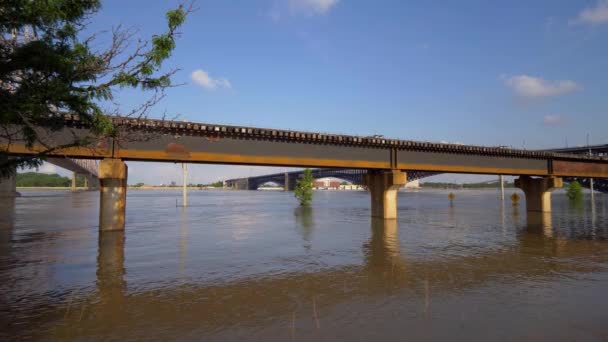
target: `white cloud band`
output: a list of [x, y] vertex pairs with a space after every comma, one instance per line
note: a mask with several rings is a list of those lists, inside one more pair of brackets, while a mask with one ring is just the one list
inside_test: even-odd
[[557, 126], [561, 125], [565, 123], [565, 120], [562, 116], [558, 115], [545, 115], [543, 119], [543, 124], [547, 126]]
[[292, 12], [302, 12], [311, 15], [323, 15], [328, 13], [340, 0], [290, 0], [289, 5]]
[[229, 89], [232, 87], [230, 81], [224, 78], [219, 78], [215, 79], [209, 76], [207, 72], [201, 69], [198, 69], [191, 73], [191, 79], [197, 84], [208, 90], [214, 90], [218, 88], [225, 88]]
[[608, 23], [608, 0], [599, 0], [597, 5], [592, 8], [587, 8], [582, 11], [578, 16], [576, 22], [591, 24], [595, 24]]
[[538, 98], [562, 95], [574, 92], [583, 88], [573, 81], [569, 80], [548, 81], [541, 78], [527, 75], [518, 75], [510, 77], [505, 80], [505, 84], [512, 89], [517, 96], [532, 98]]

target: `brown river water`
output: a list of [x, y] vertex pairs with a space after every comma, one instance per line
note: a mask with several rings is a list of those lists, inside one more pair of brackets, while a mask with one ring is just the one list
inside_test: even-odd
[[180, 191], [128, 191], [126, 232], [98, 234], [98, 192], [22, 191], [23, 197], [12, 200], [1, 199], [0, 224], [0, 340], [31, 338], [35, 340], [113, 340], [294, 341], [451, 340], [608, 341], [608, 195], [598, 195], [593, 206], [587, 196], [580, 202], [570, 202], [562, 192], [553, 193], [553, 214], [527, 218], [523, 199], [518, 206], [501, 202], [496, 190], [458, 191], [451, 205], [446, 191], [399, 192], [399, 220], [383, 222], [370, 219], [369, 196], [366, 192], [317, 191], [311, 209], [298, 208], [292, 193], [277, 191], [189, 191], [189, 208], [176, 207]]

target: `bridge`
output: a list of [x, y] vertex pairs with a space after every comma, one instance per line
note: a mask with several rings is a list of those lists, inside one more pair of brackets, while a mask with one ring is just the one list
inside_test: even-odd
[[[284, 189], [291, 191], [294, 189], [296, 180], [303, 174], [303, 170], [296, 171], [241, 178], [231, 179], [225, 181], [225, 186], [231, 189], [244, 190], [256, 190], [262, 185], [268, 183], [274, 183], [278, 185], [283, 185]], [[362, 169], [312, 169], [312, 175], [315, 179], [331, 177], [345, 180], [353, 184], [360, 185], [364, 185], [364, 180], [368, 170]], [[541, 151], [557, 152], [571, 154], [586, 155], [590, 154], [601, 157], [608, 156], [608, 144], [581, 147], [561, 148]], [[436, 172], [406, 171], [408, 182], [440, 174]], [[608, 179], [598, 179], [594, 181], [594, 190], [608, 194]], [[582, 177], [566, 177], [562, 180], [566, 182], [578, 181], [584, 187], [591, 188], [590, 179]]]
[[553, 152], [573, 154], [589, 154], [599, 156], [608, 156], [608, 144], [603, 144], [601, 145], [580, 146], [574, 147], [569, 147], [553, 149], [546, 150], [546, 151]]
[[[100, 180], [100, 231], [124, 230], [128, 170], [125, 161], [155, 161], [189, 163], [204, 163], [326, 168], [367, 169], [364, 181], [371, 196], [371, 216], [386, 219], [395, 219], [397, 214], [397, 189], [407, 181], [407, 172], [460, 173], [505, 175], [519, 176], [515, 183], [526, 194], [526, 207], [529, 212], [547, 212], [551, 211], [550, 190], [562, 186], [563, 177], [608, 178], [608, 157], [565, 153], [557, 151], [534, 151], [508, 148], [425, 142], [377, 137], [346, 135], [188, 122], [111, 117], [118, 135], [112, 137], [94, 138], [78, 116], [65, 115], [65, 129], [57, 131], [43, 131], [43, 135], [60, 145], [72, 142], [75, 137], [89, 137], [89, 145], [52, 151], [50, 156], [83, 159], [101, 159], [98, 173]], [[12, 155], [34, 155], [47, 149], [43, 146], [28, 147], [24, 139], [16, 138], [10, 141], [0, 140], [0, 148]], [[16, 127], [9, 133], [18, 137], [18, 127]]]
[[[267, 183], [274, 183], [278, 185], [283, 185], [284, 190], [291, 191], [295, 188], [296, 181], [303, 174], [303, 170], [295, 171], [271, 174], [259, 176], [225, 180], [225, 185], [227, 188], [241, 190], [255, 190]], [[367, 169], [350, 169], [328, 168], [326, 169], [312, 169], [311, 171], [313, 178], [318, 179], [331, 177], [341, 179], [357, 185], [364, 185], [364, 180], [367, 173]], [[411, 171], [406, 173], [408, 182], [438, 174], [439, 173], [416, 171]]]
[[[45, 161], [73, 172], [72, 177], [72, 191], [76, 191], [76, 178], [78, 174], [84, 176], [84, 186], [89, 190], [95, 190], [99, 188], [98, 169], [98, 161], [91, 159], [77, 159], [61, 157], [51, 157]], [[21, 195], [16, 190], [16, 174], [6, 179], [0, 179], [0, 197], [15, 196]]]
[[74, 191], [76, 186], [76, 175], [80, 174], [84, 176], [85, 186], [88, 190], [94, 190], [99, 188], [98, 169], [98, 161], [91, 159], [83, 159], [61, 158], [53, 157], [48, 159], [45, 161], [73, 172], [72, 183], [72, 191]]
[[[261, 186], [267, 183], [274, 183], [278, 185], [283, 185], [284, 190], [289, 191], [293, 191], [296, 180], [302, 176], [303, 170], [295, 171], [250, 177], [231, 179], [225, 180], [225, 186], [230, 189], [241, 190], [256, 190]], [[357, 185], [365, 185], [364, 180], [368, 170], [356, 169], [312, 169], [311, 171], [313, 178], [317, 179], [330, 177], [344, 180]], [[407, 181], [409, 182], [440, 174], [436, 172], [406, 171], [407, 177]], [[596, 179], [594, 182], [594, 190], [604, 193], [608, 193], [608, 179]], [[567, 183], [574, 181], [578, 181], [583, 187], [590, 188], [590, 179], [582, 177], [564, 177], [563, 181]]]

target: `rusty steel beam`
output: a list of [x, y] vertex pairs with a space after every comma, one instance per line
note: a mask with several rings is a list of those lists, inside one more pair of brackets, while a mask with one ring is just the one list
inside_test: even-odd
[[600, 178], [604, 178], [608, 177], [608, 164], [589, 163], [569, 161], [556, 160], [552, 162], [552, 174], [557, 176], [572, 177], [583, 177]]

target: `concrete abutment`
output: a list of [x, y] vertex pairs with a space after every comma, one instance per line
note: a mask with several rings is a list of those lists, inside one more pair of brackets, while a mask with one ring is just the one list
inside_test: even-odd
[[100, 207], [99, 232], [109, 231], [124, 230], [125, 226], [125, 220], [126, 198], [128, 169], [124, 161], [117, 159], [104, 159], [99, 164], [100, 196]]
[[527, 176], [522, 176], [515, 180], [515, 186], [524, 192], [526, 199], [526, 209], [528, 213], [535, 212], [551, 212], [551, 191], [557, 188], [561, 188], [563, 185], [563, 180], [559, 177], [550, 177], [534, 178]]
[[365, 184], [370, 192], [371, 200], [371, 216], [375, 218], [390, 219], [397, 219], [397, 192], [400, 187], [406, 184], [407, 178], [406, 173], [398, 170], [392, 170], [388, 171], [384, 170], [369, 170], [365, 177]]

